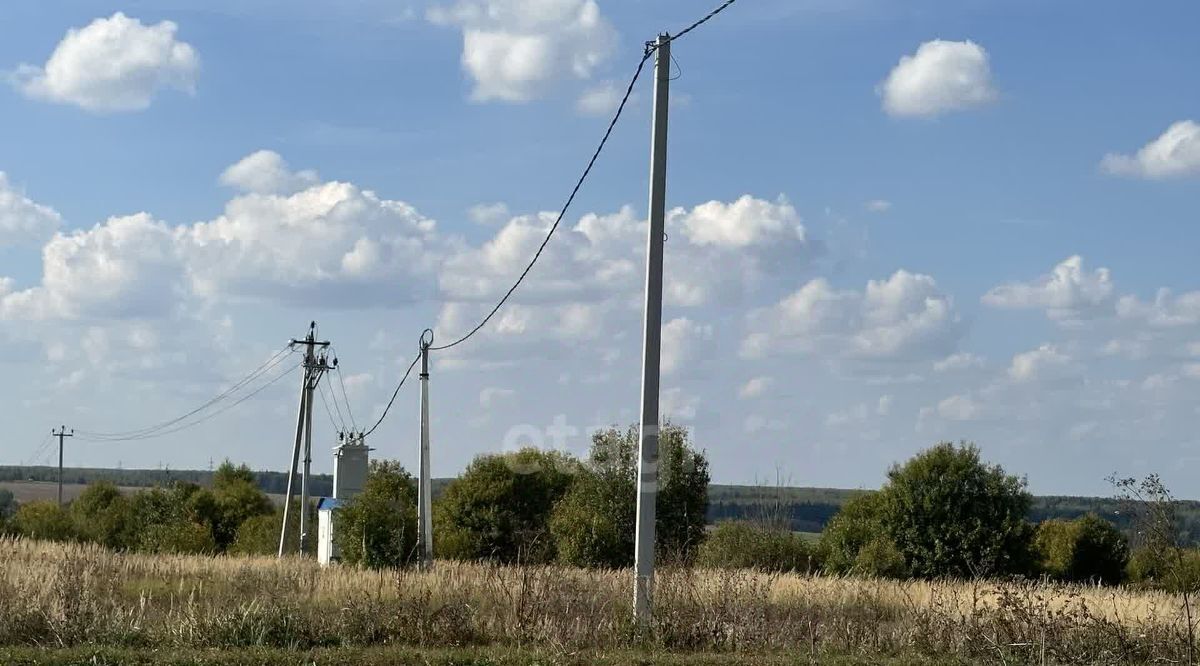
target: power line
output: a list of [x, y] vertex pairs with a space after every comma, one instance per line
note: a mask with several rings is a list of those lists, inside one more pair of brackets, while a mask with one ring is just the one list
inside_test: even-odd
[[[176, 433], [199, 425], [241, 404], [247, 400], [257, 395], [303, 365], [303, 363], [297, 363], [283, 372], [278, 374], [261, 386], [231, 403], [223, 406], [215, 411], [210, 412], [198, 419], [187, 423], [182, 423], [170, 428], [157, 430], [142, 434], [125, 437], [112, 437], [100, 439], [89, 436], [82, 437], [86, 440], [110, 442], [123, 441], [133, 441], [154, 438]], [[271, 367], [278, 365], [282, 360], [275, 362]]]
[[[506, 302], [520, 285], [538, 260], [563, 219], [608, 141], [615, 126], [620, 118], [646, 63], [658, 48], [652, 43], [648, 43], [623, 96], [601, 140], [556, 218], [533, 257], [517, 279], [495, 306], [474, 328], [448, 344], [429, 347], [434, 352], [454, 347], [468, 340], [486, 325]], [[688, 26], [666, 41], [672, 42], [686, 35], [711, 20], [733, 4], [737, 0], [727, 0], [706, 15]]]
[[[338, 417], [335, 422], [333, 411], [329, 408], [329, 403], [325, 395], [325, 386], [318, 383], [317, 387], [319, 394], [332, 427], [335, 431], [342, 432], [346, 431], [345, 423], [341, 416], [340, 409], [338, 409]], [[334, 395], [334, 405], [337, 409], [336, 395]], [[341, 425], [339, 426], [339, 421]]]
[[392, 406], [401, 388], [411, 373], [416, 364], [422, 356], [418, 353], [414, 358], [397, 386], [383, 412], [373, 426], [364, 433], [364, 437], [370, 435], [376, 430], [386, 417]]
[[601, 140], [545, 237], [533, 257], [517, 279], [491, 311], [472, 329], [464, 335], [450, 343], [438, 346], [431, 346], [429, 350], [436, 351], [448, 349], [463, 343], [484, 327], [494, 316], [520, 285], [538, 260], [563, 219], [607, 143], [627, 103], [652, 51], [647, 51], [640, 60], [623, 96]]
[[715, 17], [737, 1], [735, 0], [727, 0], [703, 17], [677, 33], [673, 36], [668, 37], [667, 41], [672, 42], [686, 35]]
[[346, 407], [347, 415], [350, 419], [352, 427], [357, 428], [356, 420], [353, 415], [344, 380], [339, 367], [335, 367], [335, 369], [339, 382]]
[[26, 458], [25, 459], [21, 466], [30, 466], [30, 464], [39, 460], [47, 449], [53, 435], [47, 434], [35, 448], [33, 453]]
[[285, 354], [293, 351], [289, 345], [282, 348], [266, 361], [230, 387], [199, 406], [175, 418], [154, 425], [127, 431], [107, 433], [103, 432], [77, 431], [84, 438], [95, 441], [118, 441], [139, 438], [170, 427], [187, 419], [222, 401], [271, 370], [286, 358]]

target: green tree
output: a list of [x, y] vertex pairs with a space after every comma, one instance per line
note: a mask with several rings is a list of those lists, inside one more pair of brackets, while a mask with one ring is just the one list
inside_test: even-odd
[[1127, 538], [1110, 523], [1093, 514], [1088, 514], [1073, 521], [1057, 520], [1044, 521], [1038, 525], [1034, 543], [1042, 571], [1055, 578], [1067, 581], [1096, 581], [1111, 584], [1118, 584], [1124, 580], [1130, 555]]
[[[638, 429], [633, 427], [623, 432], [611, 428], [594, 434], [590, 455], [571, 488], [555, 508], [550, 523], [559, 561], [577, 566], [622, 567], [632, 565], [636, 516]], [[667, 424], [660, 429], [660, 470], [657, 499], [656, 548], [660, 556], [687, 561], [703, 540], [707, 512], [708, 464], [705, 455], [692, 449], [685, 428]]]
[[111, 482], [100, 481], [90, 484], [70, 505], [69, 510], [79, 537], [85, 540], [97, 543], [111, 549], [124, 549], [130, 546], [132, 519], [132, 513], [130, 503]]
[[724, 521], [717, 524], [698, 549], [695, 562], [704, 567], [735, 569], [755, 569], [771, 572], [809, 571], [814, 563], [814, 555], [810, 546], [803, 537], [787, 530], [774, 528], [743, 521]]
[[363, 491], [338, 508], [333, 518], [335, 526], [334, 537], [342, 562], [374, 568], [404, 566], [414, 561], [417, 532], [416, 517], [416, 504], [417, 492], [415, 480], [397, 461], [372, 461]]
[[214, 504], [210, 493], [193, 483], [177, 483], [168, 488], [157, 487], [138, 492], [132, 497], [130, 515], [131, 531], [134, 536], [129, 539], [130, 547], [146, 552], [161, 553], [211, 553], [217, 550], [210, 523]]
[[[283, 510], [278, 510], [271, 514], [254, 516], [241, 523], [237, 530], [236, 537], [226, 552], [239, 555], [273, 555], [278, 552], [280, 529], [283, 518]], [[293, 509], [289, 514], [289, 528], [286, 552], [293, 553], [299, 549], [299, 519], [298, 502], [293, 502]], [[310, 529], [310, 535], [316, 532]]]
[[577, 462], [561, 453], [525, 449], [514, 453], [478, 456], [460, 477], [449, 484], [434, 509], [437, 555], [457, 559], [487, 559], [505, 562], [545, 563], [554, 558], [553, 542], [549, 530], [549, 520], [554, 506], [570, 488]]
[[244, 465], [236, 467], [227, 460], [214, 473], [211, 495], [213, 499], [209, 522], [218, 549], [224, 551], [233, 543], [242, 524], [252, 518], [273, 515], [274, 508], [270, 500], [257, 486], [252, 472]]
[[73, 521], [67, 511], [52, 501], [35, 501], [22, 504], [15, 513], [12, 519], [12, 526], [15, 532], [27, 538], [56, 541], [68, 541], [76, 538]]
[[848, 501], [830, 521], [822, 532], [818, 548], [825, 572], [840, 575], [854, 574], [872, 576], [899, 577], [905, 575], [902, 556], [898, 559], [892, 555], [899, 552], [884, 529], [882, 515], [885, 498], [881, 492], [871, 492], [858, 495]]
[[1007, 474], [1000, 466], [984, 464], [975, 445], [941, 443], [920, 453], [903, 465], [894, 466], [888, 473], [888, 481], [881, 493], [882, 503], [881, 518], [884, 529], [903, 557], [910, 572], [919, 577], [970, 577], [1029, 572], [1032, 567], [1032, 527], [1027, 521], [1031, 500], [1024, 480]]

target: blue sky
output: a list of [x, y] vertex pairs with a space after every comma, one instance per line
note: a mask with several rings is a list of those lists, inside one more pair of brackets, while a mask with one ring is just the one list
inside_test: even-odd
[[[708, 450], [718, 482], [788, 479], [806, 485], [876, 487], [889, 465], [941, 439], [970, 440], [1042, 493], [1108, 493], [1105, 475], [1160, 472], [1181, 495], [1200, 496], [1195, 476], [1200, 365], [1200, 280], [1195, 275], [1194, 204], [1200, 170], [1199, 92], [1190, 82], [1200, 51], [1187, 29], [1200, 15], [1193, 3], [812, 1], [744, 0], [673, 46], [680, 76], [673, 84], [669, 169], [664, 411]], [[9, 376], [0, 397], [11, 408], [0, 463], [25, 463], [58, 423], [90, 431], [125, 431], [181, 414], [248, 373], [315, 318], [338, 349], [357, 422], [375, 421], [427, 325], [444, 340], [469, 327], [521, 270], [571, 186], [604, 128], [614, 89], [628, 81], [646, 39], [687, 24], [710, 8], [704, 3], [583, 0], [307, 3], [16, 1], [0, 9], [0, 352]], [[453, 475], [475, 455], [533, 442], [584, 453], [590, 428], [637, 419], [650, 90], [644, 77], [609, 146], [529, 283], [485, 334], [434, 360], [434, 474]], [[287, 464], [295, 376], [203, 424], [162, 438], [125, 443], [72, 442], [71, 464], [194, 467], [227, 457], [274, 470]], [[415, 463], [417, 393], [407, 386], [372, 442], [381, 455]], [[318, 407], [317, 438], [332, 446], [333, 428]]]

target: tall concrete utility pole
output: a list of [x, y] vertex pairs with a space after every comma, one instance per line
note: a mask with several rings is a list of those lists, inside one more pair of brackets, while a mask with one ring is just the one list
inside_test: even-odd
[[58, 484], [57, 495], [59, 507], [63, 506], [63, 463], [64, 437], [73, 437], [73, 429], [68, 433], [65, 426], [60, 426], [57, 432], [52, 429], [52, 435], [58, 437], [59, 443], [58, 466]]
[[329, 365], [326, 350], [330, 345], [330, 341], [317, 341], [316, 336], [316, 323], [312, 322], [307, 336], [302, 340], [291, 340], [290, 345], [305, 345], [304, 367], [296, 434], [288, 480], [288, 486], [278, 554], [282, 558], [285, 549], [296, 468], [299, 461], [300, 448], [303, 441], [304, 453], [300, 484], [301, 488], [299, 538], [299, 552], [302, 557], [306, 553], [309, 543], [308, 525], [309, 507], [309, 480], [311, 468], [312, 418], [314, 392], [323, 374], [334, 366]]
[[420, 447], [419, 462], [420, 470], [418, 508], [418, 549], [421, 570], [429, 571], [433, 565], [432, 547], [431, 499], [430, 453], [429, 392], [429, 371], [428, 360], [429, 350], [433, 340], [433, 332], [427, 328], [422, 334], [420, 341], [421, 360], [420, 385]]
[[655, 557], [656, 505], [658, 491], [660, 362], [663, 278], [663, 250], [665, 231], [665, 197], [670, 68], [670, 36], [665, 33], [659, 35], [655, 47], [656, 64], [653, 113], [644, 327], [643, 373], [641, 397], [635, 559], [634, 612], [638, 623], [647, 623], [651, 617]]

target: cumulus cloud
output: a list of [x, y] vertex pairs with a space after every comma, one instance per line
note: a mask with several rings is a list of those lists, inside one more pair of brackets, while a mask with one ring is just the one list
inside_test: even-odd
[[287, 163], [278, 153], [268, 150], [260, 150], [249, 155], [227, 168], [220, 176], [221, 183], [244, 192], [264, 194], [290, 194], [316, 184], [318, 180], [317, 172], [309, 170], [297, 172], [291, 171]]
[[0, 247], [31, 241], [39, 241], [51, 235], [61, 225], [61, 217], [58, 212], [51, 208], [33, 201], [11, 184], [6, 174], [0, 170]]
[[875, 213], [881, 213], [889, 211], [892, 207], [892, 202], [882, 199], [875, 199], [865, 202], [864, 207], [867, 211]]
[[1164, 179], [1200, 175], [1200, 124], [1190, 120], [1183, 120], [1173, 124], [1160, 136], [1144, 146], [1134, 155], [1114, 153], [1107, 154], [1102, 160], [1100, 166], [1103, 171], [1112, 175], [1153, 179]]
[[624, 92], [615, 82], [606, 81], [598, 85], [587, 89], [579, 97], [576, 104], [576, 108], [579, 113], [589, 116], [607, 116], [615, 112], [620, 103]]
[[977, 419], [982, 410], [981, 405], [969, 395], [953, 395], [939, 402], [936, 408], [936, 414], [946, 420], [957, 421], [967, 421]]
[[1139, 321], [1155, 328], [1168, 328], [1193, 325], [1200, 323], [1200, 291], [1189, 292], [1175, 296], [1169, 289], [1163, 288], [1158, 291], [1153, 302], [1145, 302], [1132, 295], [1125, 296], [1118, 300], [1116, 308], [1118, 315], [1123, 319]]
[[[172, 227], [145, 214], [112, 218], [91, 228], [54, 236], [43, 249], [43, 275], [40, 286], [5, 294], [0, 302], [0, 316], [7, 318], [56, 318], [148, 316], [167, 313], [195, 298], [202, 301], [267, 300], [274, 302], [311, 302], [314, 298], [330, 306], [361, 307], [410, 301], [432, 286], [429, 278], [444, 253], [433, 222], [404, 202], [385, 199], [348, 183], [324, 182], [287, 195], [252, 192], [235, 196], [216, 219]], [[262, 183], [236, 167], [231, 182], [258, 187]]]
[[661, 335], [661, 369], [664, 374], [672, 374], [683, 368], [685, 364], [695, 359], [701, 349], [713, 340], [713, 330], [711, 325], [701, 324], [685, 317], [679, 317], [663, 323]]
[[519, 0], [462, 0], [456, 4], [431, 8], [426, 17], [433, 23], [461, 27], [463, 36], [462, 66], [474, 81], [473, 100], [523, 102], [539, 97], [556, 82], [566, 79], [587, 79], [613, 49], [616, 39], [615, 31], [594, 0], [541, 0], [534, 2]]
[[983, 303], [994, 307], [1009, 309], [1044, 309], [1051, 318], [1062, 320], [1072, 320], [1096, 314], [1105, 310], [1111, 299], [1114, 288], [1108, 268], [1099, 268], [1091, 272], [1085, 271], [1083, 259], [1077, 255], [1068, 258], [1055, 266], [1051, 273], [1028, 283], [1011, 283], [992, 288], [983, 297]]
[[1049, 380], [1061, 378], [1070, 373], [1073, 368], [1073, 357], [1059, 350], [1055, 345], [1044, 344], [1036, 349], [1014, 355], [1008, 371], [1009, 377], [1015, 382], [1029, 382], [1037, 380]]
[[934, 371], [942, 373], [982, 367], [985, 361], [980, 357], [971, 353], [962, 352], [951, 355], [934, 363]]
[[962, 334], [961, 320], [950, 297], [940, 291], [932, 277], [900, 270], [886, 280], [868, 282], [865, 292], [835, 290], [824, 278], [814, 279], [773, 306], [753, 311], [747, 317], [747, 327], [752, 333], [743, 341], [742, 354], [750, 357], [763, 357], [779, 352], [828, 352], [852, 358], [908, 360], [941, 356], [951, 350]]
[[740, 387], [738, 393], [739, 397], [743, 399], [750, 399], [758, 397], [764, 394], [773, 385], [773, 379], [769, 377], [760, 376], [752, 378]]
[[21, 65], [14, 77], [14, 83], [21, 92], [32, 98], [75, 105], [90, 111], [103, 112], [134, 111], [146, 109], [160, 89], [174, 89], [193, 94], [200, 65], [198, 56], [192, 46], [176, 39], [177, 25], [169, 20], [149, 26], [118, 11], [109, 18], [98, 18], [84, 28], [70, 29], [43, 66]]
[[169, 312], [185, 291], [184, 271], [179, 251], [179, 233], [144, 212], [136, 215], [112, 218], [91, 228], [56, 235], [43, 248], [43, 274], [40, 286], [9, 293], [0, 298], [0, 318], [30, 320], [92, 316], [134, 317]]
[[882, 99], [885, 112], [894, 116], [920, 116], [929, 117], [985, 105], [996, 99], [998, 95], [993, 85], [988, 53], [979, 45], [970, 41], [933, 40], [921, 44], [914, 55], [904, 55], [877, 89]]

